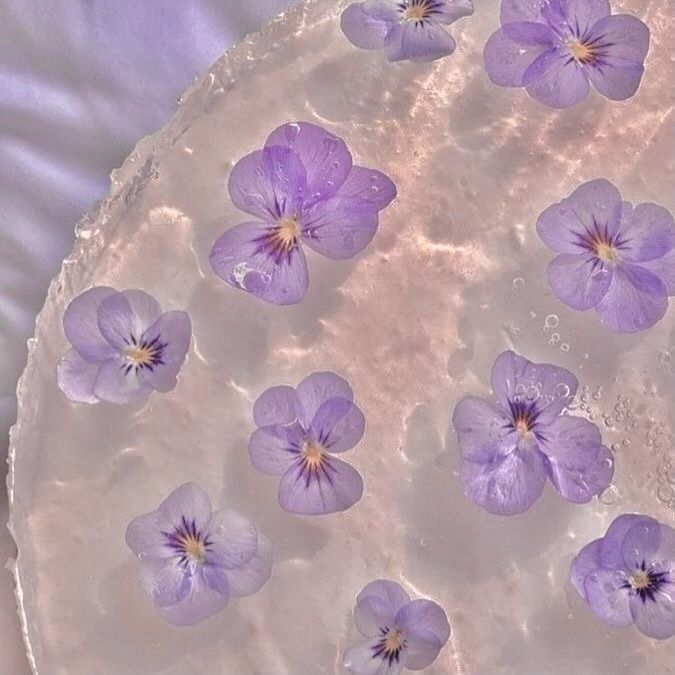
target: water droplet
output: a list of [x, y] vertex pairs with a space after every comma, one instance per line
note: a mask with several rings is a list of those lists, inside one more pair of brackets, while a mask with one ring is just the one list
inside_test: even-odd
[[517, 278], [514, 278], [512, 283], [513, 287], [514, 290], [518, 290], [524, 286], [526, 282], [524, 278], [520, 277], [515, 277]]
[[612, 505], [616, 502], [619, 497], [619, 491], [615, 485], [611, 485], [601, 493], [598, 498], [601, 503], [608, 506]]
[[562, 343], [560, 346], [560, 348], [561, 352], [566, 353], [568, 352], [570, 347], [568, 343]]
[[670, 365], [670, 364], [672, 360], [672, 356], [670, 352], [663, 350], [658, 356], [658, 360], [660, 364], [666, 366]]
[[675, 496], [675, 492], [671, 486], [667, 484], [664, 484], [658, 487], [657, 493], [657, 497], [661, 502], [666, 504], [670, 502]]

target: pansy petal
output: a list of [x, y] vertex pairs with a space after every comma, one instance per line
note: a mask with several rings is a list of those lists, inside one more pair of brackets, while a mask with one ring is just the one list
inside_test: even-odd
[[57, 367], [57, 382], [59, 387], [70, 401], [95, 404], [100, 401], [94, 393], [94, 385], [101, 364], [85, 360], [73, 347], [60, 360]]
[[153, 559], [141, 560], [139, 565], [141, 584], [146, 593], [150, 596], [157, 607], [164, 607], [174, 605], [184, 599], [189, 594], [192, 584], [190, 576], [175, 557], [165, 559]]
[[365, 12], [361, 3], [355, 3], [348, 6], [343, 12], [341, 16], [341, 27], [343, 32], [349, 41], [357, 47], [362, 49], [371, 50], [383, 48], [386, 35], [389, 29], [386, 22], [376, 19]]
[[452, 23], [464, 17], [470, 16], [474, 13], [474, 9], [472, 0], [440, 0], [433, 9], [432, 17], [437, 21], [441, 23], [448, 24]]
[[294, 421], [296, 416], [295, 406], [296, 408], [295, 391], [291, 386], [280, 385], [269, 388], [262, 393], [254, 403], [253, 413], [254, 421], [258, 427], [262, 427], [277, 424], [288, 424]]
[[157, 391], [168, 392], [176, 386], [176, 377], [185, 359], [190, 343], [192, 332], [191, 321], [188, 314], [183, 311], [170, 311], [162, 314], [143, 334], [142, 343], [164, 345], [159, 354], [159, 361], [140, 369], [139, 376], [141, 380]]
[[102, 300], [98, 309], [98, 326], [101, 333], [109, 343], [117, 349], [122, 351], [133, 345], [133, 340], [138, 341], [146, 329], [150, 327], [161, 315], [161, 307], [155, 298], [141, 290], [128, 290], [113, 294]]
[[204, 490], [193, 482], [186, 482], [174, 490], [162, 501], [157, 510], [158, 517], [161, 518], [162, 529], [169, 531], [182, 526], [187, 522], [193, 524], [198, 531], [204, 532], [211, 519], [212, 509], [210, 499]]
[[438, 24], [430, 23], [408, 22], [403, 26], [401, 37], [401, 55], [403, 59], [408, 59], [414, 62], [430, 62], [449, 55], [453, 53], [456, 47], [456, 42], [446, 29]]
[[502, 0], [501, 4], [500, 15], [502, 25], [512, 22], [535, 21], [533, 22], [542, 21], [541, 9], [546, 5], [540, 0]]
[[270, 578], [272, 570], [273, 554], [273, 548], [269, 539], [263, 535], [258, 534], [258, 549], [255, 555], [242, 567], [227, 572], [231, 597], [241, 597], [250, 595], [257, 592]]
[[551, 481], [560, 495], [569, 501], [576, 503], [587, 503], [595, 496], [601, 493], [610, 485], [614, 472], [614, 462], [612, 453], [607, 447], [599, 445], [589, 449], [593, 454], [594, 459], [582, 468], [563, 463], [559, 463], [549, 460], [548, 468]]
[[652, 638], [664, 640], [675, 636], [675, 582], [656, 592], [654, 601], [643, 601], [638, 594], [630, 597], [630, 610], [636, 627], [645, 635]]
[[627, 64], [621, 61], [614, 61], [605, 58], [601, 63], [589, 67], [586, 71], [591, 82], [599, 93], [611, 100], [622, 101], [631, 98], [636, 92], [639, 87], [645, 68], [639, 64]]
[[267, 222], [274, 222], [286, 216], [293, 217], [300, 209], [307, 192], [307, 175], [301, 159], [288, 147], [276, 147], [272, 146], [254, 152], [240, 159], [234, 167], [229, 177], [228, 186], [230, 197], [235, 206], [245, 212], [258, 217]]
[[307, 515], [320, 515], [343, 511], [351, 507], [361, 498], [363, 491], [363, 481], [358, 471], [348, 464], [334, 457], [325, 455], [321, 469], [314, 471], [304, 468], [302, 463], [298, 462], [285, 473], [280, 482], [279, 491], [279, 503], [282, 509], [291, 513]]
[[363, 10], [370, 16], [381, 21], [392, 22], [400, 22], [402, 15], [397, 3], [390, 0], [366, 0], [362, 4]]
[[644, 569], [643, 565], [648, 565], [660, 548], [662, 540], [662, 525], [654, 519], [650, 519], [635, 523], [626, 531], [620, 546], [624, 567], [631, 570], [640, 568]]
[[537, 450], [516, 450], [501, 460], [487, 464], [480, 464], [463, 460], [461, 465], [460, 476], [466, 496], [474, 503], [497, 515], [512, 515], [524, 512], [534, 504], [542, 493], [546, 480], [546, 473], [543, 456]]
[[211, 266], [216, 274], [232, 286], [248, 292], [270, 303], [283, 305], [300, 302], [306, 293], [308, 285], [308, 274], [305, 255], [297, 244], [287, 252], [280, 254], [276, 253], [265, 241], [272, 229], [259, 223], [244, 223], [231, 228], [219, 237], [215, 243], [210, 255]]
[[609, 16], [611, 11], [609, 0], [553, 0], [550, 5], [558, 5], [560, 9], [558, 11], [567, 18], [568, 24], [576, 29], [578, 34], [586, 34], [596, 23], [604, 18]]
[[553, 108], [561, 109], [573, 106], [586, 98], [590, 90], [590, 85], [586, 74], [582, 67], [575, 61], [569, 59], [569, 55], [563, 50], [551, 50], [540, 55], [530, 66], [524, 74], [523, 81], [529, 94], [538, 101]]
[[574, 398], [578, 387], [578, 380], [569, 370], [549, 364], [535, 364], [509, 350], [498, 357], [493, 367], [491, 377], [493, 392], [504, 410], [510, 410], [510, 403], [516, 399], [531, 396], [536, 403], [539, 412], [538, 423], [545, 424], [552, 422]]
[[640, 262], [651, 261], [664, 256], [675, 247], [675, 222], [673, 217], [667, 209], [652, 203], [642, 203], [632, 210], [627, 223], [622, 226], [621, 233], [622, 244], [620, 251], [620, 259], [632, 262]]
[[607, 238], [613, 238], [618, 232], [623, 211], [620, 192], [606, 179], [595, 179], [581, 185], [567, 198], [545, 210], [539, 217], [537, 224], [538, 235], [547, 246], [559, 253], [580, 253], [585, 250], [585, 242], [589, 235], [595, 232], [598, 227]]
[[249, 444], [249, 454], [252, 465], [261, 472], [272, 475], [283, 475], [297, 458], [301, 447], [305, 439], [305, 433], [298, 423], [289, 426], [279, 425], [272, 425], [258, 429], [252, 434]]
[[307, 430], [310, 427], [315, 415], [322, 404], [330, 399], [339, 398], [353, 401], [353, 392], [346, 380], [331, 372], [316, 372], [303, 379], [296, 388], [297, 418]]
[[143, 400], [149, 395], [152, 389], [139, 379], [134, 369], [129, 367], [124, 360], [113, 360], [101, 364], [94, 385], [94, 393], [99, 399], [118, 404], [125, 404]]
[[602, 540], [600, 551], [600, 556], [601, 566], [610, 569], [620, 569], [624, 567], [624, 562], [622, 552], [622, 543], [627, 533], [634, 525], [643, 523], [648, 524], [658, 522], [648, 516], [637, 514], [623, 514], [614, 519]]
[[258, 548], [258, 538], [256, 530], [252, 523], [242, 515], [232, 510], [221, 510], [213, 513], [207, 529], [207, 539], [209, 543], [206, 554], [206, 562], [220, 566], [229, 570], [241, 567], [250, 561], [256, 553]]
[[378, 654], [381, 642], [381, 637], [373, 637], [346, 649], [343, 655], [343, 666], [354, 675], [399, 675], [403, 669], [407, 654], [405, 646], [399, 654], [399, 658], [390, 660]]
[[300, 160], [305, 169], [307, 178], [307, 190], [304, 202], [304, 208], [335, 195], [348, 176], [352, 166], [352, 157], [343, 140], [318, 126], [307, 122], [286, 123], [273, 131], [266, 141], [266, 147], [279, 146], [291, 149]]
[[396, 186], [388, 177], [379, 171], [358, 166], [353, 166], [351, 171], [345, 182], [340, 189], [337, 196], [348, 198], [361, 198], [373, 205], [379, 212], [391, 203], [397, 194]]
[[650, 34], [649, 27], [635, 16], [624, 14], [606, 16], [595, 23], [588, 34], [588, 41], [599, 45], [602, 49], [603, 60], [608, 59], [613, 63], [621, 62], [625, 64], [642, 64], [647, 54], [649, 48]]
[[321, 201], [303, 213], [301, 225], [302, 229], [302, 241], [315, 251], [333, 260], [349, 259], [361, 251], [371, 242], [378, 228], [378, 210], [372, 203], [359, 197], [346, 197], [338, 196], [332, 199]]
[[427, 667], [436, 659], [441, 648], [448, 641], [451, 631], [445, 611], [437, 603], [424, 599], [418, 599], [412, 601], [403, 607], [398, 613], [395, 621], [397, 626], [403, 630], [405, 636], [408, 653], [405, 664], [407, 669], [416, 670], [421, 670]]
[[391, 627], [399, 610], [410, 602], [409, 594], [397, 583], [389, 580], [379, 579], [368, 584], [361, 590], [356, 599], [356, 605], [354, 611], [354, 620], [357, 628], [365, 637], [373, 637], [379, 635], [382, 628], [386, 626]]
[[600, 552], [602, 544], [602, 539], [597, 539], [584, 546], [573, 560], [571, 566], [571, 581], [576, 591], [584, 600], [586, 599], [584, 582], [587, 575], [593, 571], [601, 567], [600, 556]]
[[667, 290], [660, 278], [646, 268], [637, 265], [623, 264], [615, 267], [612, 281], [607, 292], [596, 306], [603, 324], [617, 332], [636, 332], [647, 328], [658, 322], [665, 314], [668, 304]]
[[561, 254], [552, 260], [547, 269], [547, 277], [550, 285], [556, 296], [563, 302], [574, 309], [582, 311], [595, 307], [607, 291], [611, 283], [613, 275], [612, 268], [601, 263], [593, 254]]
[[629, 590], [625, 585], [627, 580], [624, 573], [607, 569], [596, 569], [587, 575], [584, 582], [584, 588], [585, 596], [590, 607], [597, 616], [611, 625], [620, 627], [629, 626], [633, 622], [629, 605]]
[[218, 565], [208, 563], [204, 563], [201, 567], [201, 572], [205, 581], [209, 588], [225, 596], [229, 597], [230, 593], [230, 586], [228, 577], [228, 573], [226, 569]]
[[516, 447], [518, 438], [515, 430], [510, 426], [510, 421], [502, 410], [490, 402], [478, 397], [468, 396], [462, 399], [454, 409], [452, 421], [458, 438], [458, 443], [464, 459], [469, 461], [481, 463], [492, 462], [510, 452]]
[[568, 415], [558, 417], [542, 431], [537, 443], [539, 448], [553, 463], [566, 468], [583, 470], [594, 462], [599, 446], [603, 443], [600, 431], [596, 425], [584, 418]]
[[675, 295], [675, 248], [674, 248], [661, 258], [640, 264], [640, 266], [648, 270], [657, 276], [663, 283], [669, 297]]
[[127, 527], [125, 535], [125, 540], [130, 549], [141, 559], [164, 559], [174, 555], [174, 549], [167, 545], [169, 540], [165, 533], [173, 531], [173, 522], [166, 519], [163, 514], [156, 510], [134, 518]]
[[211, 588], [207, 583], [202, 574], [198, 572], [194, 577], [193, 583], [189, 593], [183, 600], [176, 604], [168, 607], [158, 608], [159, 614], [168, 622], [174, 625], [181, 626], [194, 625], [220, 612], [228, 604], [229, 596]]
[[384, 48], [388, 60], [393, 62], [402, 60], [407, 58], [403, 53], [402, 41], [403, 31], [403, 25], [399, 22], [392, 23], [386, 37]]
[[315, 415], [309, 430], [310, 437], [327, 451], [331, 453], [341, 453], [353, 448], [362, 438], [365, 428], [365, 418], [359, 408], [352, 402], [342, 398], [335, 398], [324, 402]]
[[502, 28], [493, 33], [486, 43], [483, 52], [483, 58], [486, 72], [493, 83], [500, 86], [513, 87], [519, 87], [524, 85], [523, 77], [526, 71], [539, 56], [548, 49], [545, 45], [533, 43], [526, 45], [517, 42], [508, 35], [506, 31]]
[[117, 293], [115, 289], [103, 286], [96, 286], [82, 293], [72, 300], [65, 311], [63, 319], [63, 326], [66, 337], [81, 356], [90, 361], [104, 361], [115, 356], [116, 351], [100, 332], [98, 325], [98, 309], [103, 300]]

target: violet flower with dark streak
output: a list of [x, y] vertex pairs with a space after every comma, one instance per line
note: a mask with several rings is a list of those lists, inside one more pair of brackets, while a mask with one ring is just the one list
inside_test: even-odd
[[607, 488], [613, 475], [613, 457], [609, 449], [603, 446], [598, 426], [585, 419], [562, 413], [574, 397], [578, 386], [576, 377], [566, 369], [547, 364], [536, 364], [508, 350], [498, 357], [492, 369], [492, 388], [496, 402], [473, 396], [464, 397], [456, 406], [452, 416], [462, 457], [460, 475], [467, 498], [494, 514], [511, 515], [523, 512], [530, 508], [540, 496], [548, 479], [562, 497], [573, 502], [584, 503]]
[[319, 515], [347, 510], [362, 497], [363, 483], [359, 472], [333, 455], [353, 448], [362, 437], [365, 426], [363, 414], [353, 402], [353, 391], [345, 380], [330, 372], [311, 374], [294, 389], [288, 386], [276, 386], [265, 391], [256, 401], [254, 407], [254, 420], [258, 428], [251, 437], [249, 447], [251, 461], [254, 467], [264, 473], [282, 476], [279, 488], [279, 505], [292, 514]]
[[586, 545], [573, 560], [571, 568], [571, 580], [578, 593], [587, 603], [594, 614], [612, 626], [622, 627], [633, 624], [644, 634], [655, 639], [667, 639], [675, 636], [675, 530], [648, 516], [636, 514], [622, 514], [614, 520], [604, 536]]
[[272, 548], [270, 542], [245, 518], [234, 511], [224, 510], [213, 512], [208, 495], [195, 483], [185, 483], [172, 492], [156, 510], [133, 519], [126, 530], [126, 542], [140, 560], [140, 575], [142, 587], [154, 603], [157, 611], [167, 621], [175, 625], [193, 625], [223, 610], [230, 598], [250, 595], [258, 591], [270, 577], [272, 562]]
[[525, 87], [529, 95], [548, 106], [562, 108], [573, 106], [589, 96], [591, 82], [602, 95], [613, 100], [626, 100], [635, 94], [644, 71], [643, 62], [648, 51], [650, 34], [647, 25], [632, 15], [612, 15], [609, 0], [501, 0], [501, 26], [486, 43], [483, 54], [486, 71], [494, 84], [509, 87]]
[[58, 385], [68, 398], [76, 402], [97, 403], [101, 400], [121, 404], [144, 399], [152, 391], [168, 392], [176, 386], [176, 377], [184, 361], [191, 339], [191, 320], [185, 311], [162, 312], [160, 305], [153, 297], [141, 290], [128, 290], [120, 292], [106, 286], [98, 286], [85, 291], [71, 301], [63, 316], [64, 331], [73, 348], [61, 358], [57, 368]]
[[542, 241], [559, 255], [549, 264], [547, 272], [549, 282], [556, 296], [567, 305], [577, 310], [596, 309], [604, 325], [617, 332], [636, 332], [652, 326], [664, 316], [668, 306], [668, 296], [675, 295], [675, 220], [665, 208], [651, 203], [645, 203], [635, 206], [622, 200], [618, 190], [605, 179], [597, 179], [581, 185], [567, 198], [545, 210], [537, 220], [537, 230]]
[[456, 44], [453, 38], [443, 26], [453, 23], [459, 19], [473, 14], [473, 0], [368, 0], [352, 4], [342, 13], [341, 26], [346, 37], [357, 47], [367, 50], [383, 49], [389, 61], [410, 60], [416, 62], [430, 62], [449, 55], [455, 50]]
[[366, 640], [347, 649], [343, 656], [343, 664], [353, 675], [398, 675], [404, 667], [410, 670], [423, 670], [434, 662], [443, 646], [447, 643], [451, 632], [446, 613], [437, 603], [424, 599], [411, 600], [405, 590], [396, 582], [385, 580], [377, 580], [364, 587], [357, 597], [354, 612], [355, 625]]
[[232, 202], [241, 210], [252, 215], [257, 220], [232, 227], [217, 239], [211, 252], [210, 261], [214, 272], [229, 284], [274, 304], [293, 304], [301, 301], [308, 289], [308, 271], [302, 244], [333, 260], [349, 259], [365, 248], [375, 235], [379, 220], [378, 213], [396, 197], [396, 188], [390, 179], [378, 171], [353, 165], [352, 157], [343, 140], [313, 124], [298, 122], [283, 125], [270, 134], [263, 149], [253, 152], [237, 162], [230, 175], [228, 187]]

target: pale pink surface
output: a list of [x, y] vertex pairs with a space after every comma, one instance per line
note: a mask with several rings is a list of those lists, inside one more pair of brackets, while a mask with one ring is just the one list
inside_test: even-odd
[[[662, 498], [673, 386], [673, 308], [657, 326], [637, 336], [614, 336], [589, 315], [573, 312], [552, 297], [543, 272], [551, 255], [535, 235], [536, 215], [584, 180], [605, 175], [632, 201], [653, 201], [675, 210], [667, 101], [672, 18], [665, 2], [624, 2], [619, 9], [638, 13], [654, 33], [645, 79], [635, 99], [618, 105], [595, 96], [571, 111], [549, 111], [519, 92], [492, 87], [482, 69], [479, 51], [498, 21], [496, 2], [455, 28], [458, 52], [433, 66], [391, 65], [381, 55], [359, 52], [342, 37], [335, 2], [316, 0], [305, 4], [260, 36], [241, 45], [208, 74], [163, 133], [142, 143], [118, 174], [112, 200], [80, 227], [80, 241], [51, 290], [22, 383], [20, 419], [12, 444], [13, 528], [20, 547], [19, 580], [24, 591], [30, 641], [39, 672], [74, 675], [134, 673], [195, 674], [210, 669], [241, 673], [340, 673], [339, 653], [356, 638], [350, 613], [358, 589], [374, 578], [389, 577], [446, 608], [455, 634], [428, 673], [480, 675], [660, 672], [673, 662], [670, 644], [653, 645], [632, 631], [611, 631], [588, 612], [569, 583], [569, 562], [582, 544], [600, 535], [619, 511], [640, 510], [672, 523], [674, 511]], [[400, 197], [382, 215], [375, 241], [358, 259], [338, 265], [311, 255], [312, 283], [303, 304], [287, 308], [268, 306], [223, 284], [209, 270], [208, 253], [216, 236], [241, 218], [223, 188], [231, 167], [283, 120], [311, 120], [344, 137], [359, 164], [378, 167], [397, 182]], [[510, 346], [536, 361], [554, 362], [575, 371], [581, 381], [580, 403], [590, 406], [608, 444], [619, 444], [614, 492], [585, 507], [564, 503], [549, 490], [529, 513], [505, 520], [482, 512], [463, 498], [456, 474], [457, 448], [448, 427], [452, 407], [464, 393], [486, 394], [489, 368], [497, 354]], [[130, 518], [153, 507], [168, 490], [188, 479], [201, 483], [218, 505], [245, 512], [276, 544], [274, 576], [263, 590], [197, 627], [181, 631], [158, 620], [138, 585], [122, 534]], [[59, 323], [68, 300], [92, 283], [147, 288], [167, 308], [186, 308], [193, 318], [195, 339], [175, 390], [140, 407], [78, 406], [67, 402], [55, 386], [54, 367], [66, 344]], [[259, 475], [247, 461], [253, 402], [269, 385], [296, 383], [312, 371], [330, 369], [348, 378], [367, 419], [366, 435], [349, 459], [362, 472], [367, 490], [357, 506], [340, 515], [310, 520], [283, 513], [276, 503], [276, 479]]]

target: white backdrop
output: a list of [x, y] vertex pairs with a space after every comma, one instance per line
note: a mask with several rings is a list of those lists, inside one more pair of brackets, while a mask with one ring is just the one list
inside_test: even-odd
[[[294, 0], [54, 0], [4, 0], [0, 5], [0, 246], [0, 456], [6, 453], [8, 431], [16, 415], [15, 387], [26, 359], [26, 340], [32, 335], [35, 315], [42, 306], [47, 287], [72, 245], [74, 225], [95, 201], [107, 195], [110, 171], [119, 165], [138, 139], [160, 128], [176, 107], [176, 97], [227, 48], [261, 26]], [[0, 675], [22, 675], [28, 671], [15, 612], [10, 575], [0, 573]], [[0, 531], [0, 562], [13, 555], [11, 542], [3, 527]], [[0, 522], [5, 523], [7, 514], [4, 487], [0, 492]]]

